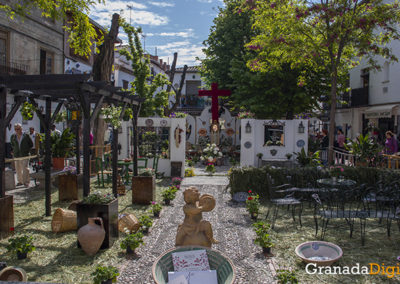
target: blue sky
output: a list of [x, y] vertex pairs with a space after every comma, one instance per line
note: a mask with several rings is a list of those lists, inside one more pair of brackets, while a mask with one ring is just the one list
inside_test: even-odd
[[[103, 26], [109, 27], [111, 22], [111, 14], [123, 11], [121, 15], [129, 22], [136, 27], [141, 26], [145, 37], [142, 42], [145, 40], [145, 47], [146, 51], [154, 55], [157, 46], [157, 55], [164, 60], [172, 64], [173, 52], [178, 52], [178, 60], [177, 65], [182, 67], [185, 63], [190, 66], [200, 64], [195, 59], [196, 56], [203, 57], [202, 49], [203, 47], [202, 43], [208, 36], [213, 19], [218, 15], [218, 6], [224, 5], [222, 0], [158, 0], [150, 1], [138, 0], [134, 1], [110, 0], [106, 0], [106, 5], [98, 5], [93, 8], [90, 17]], [[123, 40], [127, 38], [121, 33], [121, 28], [119, 37]], [[131, 10], [127, 8], [127, 5], [132, 6]]]

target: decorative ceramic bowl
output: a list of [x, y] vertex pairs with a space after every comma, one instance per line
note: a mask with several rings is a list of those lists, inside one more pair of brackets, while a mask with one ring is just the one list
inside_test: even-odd
[[314, 263], [318, 266], [329, 266], [341, 258], [343, 253], [341, 248], [333, 243], [321, 241], [312, 241], [310, 242], [306, 242], [301, 244], [296, 247], [295, 252], [304, 262], [309, 263]]
[[218, 284], [232, 284], [235, 279], [235, 269], [231, 260], [227, 257], [221, 254], [219, 251], [205, 247], [197, 246], [184, 246], [171, 249], [167, 251], [157, 258], [153, 265], [152, 270], [154, 281], [158, 284], [163, 284], [168, 283], [168, 271], [174, 271], [174, 268], [172, 260], [172, 253], [177, 252], [204, 249], [206, 250], [211, 270], [216, 270], [217, 272]]
[[27, 275], [24, 269], [17, 267], [7, 267], [0, 271], [0, 281], [8, 281], [23, 282], [27, 281]]

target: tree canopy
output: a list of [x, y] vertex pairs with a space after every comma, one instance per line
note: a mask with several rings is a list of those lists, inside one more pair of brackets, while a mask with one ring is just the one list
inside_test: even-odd
[[141, 30], [140, 28], [135, 28], [122, 20], [121, 25], [128, 36], [128, 47], [124, 49], [120, 50], [120, 54], [124, 56], [131, 64], [134, 76], [135, 77], [133, 82], [131, 82], [133, 94], [145, 99], [141, 106], [140, 115], [143, 116], [152, 116], [156, 114], [162, 116], [164, 112], [164, 108], [168, 106], [169, 93], [163, 88], [170, 83], [167, 77], [163, 74], [159, 73], [151, 80], [150, 64], [150, 60], [149, 56], [144, 54], [139, 37]]
[[0, 3], [0, 10], [5, 11], [8, 17], [12, 20], [17, 16], [22, 17], [31, 14], [33, 10], [38, 9], [43, 17], [65, 21], [64, 29], [69, 32], [69, 37], [68, 42], [78, 55], [89, 56], [91, 52], [91, 48], [94, 42], [99, 40], [93, 25], [90, 23], [88, 15], [90, 11], [91, 6], [100, 3], [104, 3], [104, 0], [57, 0], [53, 1], [43, 0], [29, 0], [25, 1], [7, 1]]
[[252, 28], [254, 22], [252, 9], [240, 9], [242, 2], [238, 0], [225, 0], [225, 7], [220, 9], [219, 15], [215, 19], [208, 38], [203, 44], [207, 47], [203, 50], [206, 56], [202, 61], [202, 72], [208, 83], [217, 82], [223, 88], [228, 88], [232, 89], [232, 95], [229, 99], [231, 104], [251, 111], [259, 118], [279, 118], [284, 117], [293, 118], [293, 114], [314, 111], [318, 106], [318, 97], [324, 93], [320, 84], [310, 85], [306, 87], [298, 83], [298, 78], [302, 71], [306, 73], [313, 73], [299, 67], [294, 68], [284, 62], [280, 65], [268, 70], [251, 70], [246, 64], [257, 55], [257, 48], [248, 45], [253, 37], [257, 36], [258, 30]]
[[[265, 1], [245, 0], [241, 9], [253, 11], [254, 27], [258, 32], [249, 44], [257, 53], [257, 58], [248, 62], [248, 66], [255, 71], [265, 72], [281, 65], [281, 62], [286, 62], [295, 67], [304, 66], [311, 70], [324, 71], [327, 75], [325, 84], [330, 87], [330, 103], [331, 101], [329, 134], [330, 146], [329, 161], [332, 162], [335, 124], [335, 117], [338, 88], [344, 85], [340, 78], [349, 73], [349, 69], [357, 65], [361, 57], [366, 60], [371, 68], [379, 68], [375, 55], [380, 55], [392, 61], [398, 61], [387, 45], [392, 39], [400, 39], [397, 27], [399, 20], [399, 7], [397, 1], [390, 3], [380, 0], [337, 0], [307, 1], [301, 0]], [[314, 79], [302, 73], [299, 79], [305, 85], [310, 84]]]

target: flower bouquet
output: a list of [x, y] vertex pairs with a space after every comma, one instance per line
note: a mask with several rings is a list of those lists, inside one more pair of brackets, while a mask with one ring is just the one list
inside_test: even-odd
[[223, 156], [223, 155], [219, 148], [216, 144], [208, 144], [207, 143], [206, 148], [203, 149], [202, 154], [200, 158], [201, 161], [206, 161], [209, 163], [215, 163], [218, 157], [219, 158]]

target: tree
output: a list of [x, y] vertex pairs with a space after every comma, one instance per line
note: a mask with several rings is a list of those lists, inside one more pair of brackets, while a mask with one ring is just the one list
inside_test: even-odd
[[165, 75], [160, 73], [155, 76], [153, 80], [149, 80], [151, 76], [150, 67], [150, 59], [148, 55], [144, 55], [139, 36], [141, 32], [140, 28], [135, 28], [124, 21], [121, 21], [121, 25], [128, 36], [128, 48], [122, 49], [120, 50], [120, 54], [124, 56], [131, 64], [134, 76], [135, 77], [133, 82], [131, 82], [132, 88], [131, 90], [133, 94], [145, 99], [141, 106], [140, 113], [141, 116], [152, 116], [156, 114], [162, 116], [164, 112], [164, 108], [168, 106], [168, 101], [169, 93], [162, 88], [170, 83]]
[[[335, 124], [335, 116], [338, 90], [346, 84], [341, 79], [347, 75], [350, 68], [355, 66], [359, 63], [358, 59], [362, 57], [369, 62], [370, 68], [379, 68], [375, 55], [380, 55], [393, 61], [398, 61], [386, 44], [393, 39], [399, 39], [397, 28], [399, 20], [399, 7], [397, 1], [386, 5], [383, 0], [323, 0], [319, 2], [306, 1], [302, 0], [264, 1], [246, 0], [243, 4], [243, 9], [254, 11], [254, 28], [259, 32], [253, 38], [249, 45], [258, 47], [257, 58], [248, 63], [252, 70], [259, 71], [268, 71], [284, 62], [289, 63], [293, 66], [307, 66], [308, 69], [318, 71], [322, 69], [327, 75], [325, 84], [330, 88], [330, 105], [329, 148], [328, 162], [331, 163], [333, 159], [333, 148]], [[310, 84], [313, 79], [305, 74], [301, 74], [298, 81], [305, 85]]]
[[97, 40], [97, 34], [92, 24], [90, 23], [88, 15], [90, 11], [90, 7], [98, 3], [104, 3], [104, 0], [60, 0], [56, 1], [38, 0], [29, 0], [27, 1], [3, 1], [0, 5], [0, 10], [5, 11], [8, 17], [12, 20], [16, 16], [24, 17], [30, 14], [33, 10], [38, 9], [44, 17], [65, 21], [64, 29], [69, 32], [68, 42], [78, 55], [90, 56], [92, 44]]
[[174, 94], [175, 92], [175, 101], [171, 107], [172, 108], [165, 108], [164, 114], [168, 117], [169, 115], [175, 111], [178, 106], [179, 105], [182, 93], [182, 89], [184, 84], [187, 70], [188, 66], [184, 65], [180, 81], [180, 83], [177, 89], [173, 86], [173, 83], [176, 69], [176, 65], [178, 54], [177, 52], [174, 53], [174, 57], [169, 74], [169, 80], [170, 84], [167, 87], [167, 92], [170, 93], [172, 87]]
[[257, 118], [280, 118], [284, 116], [291, 120], [294, 114], [313, 111], [317, 106], [318, 98], [323, 93], [321, 89], [311, 85], [306, 87], [298, 84], [297, 78], [300, 74], [301, 68], [293, 68], [288, 64], [283, 64], [267, 71], [259, 72], [252, 70], [245, 64], [257, 55], [257, 46], [246, 46], [258, 32], [252, 28], [253, 22], [251, 9], [241, 10], [241, 0], [225, 0], [225, 8], [220, 8], [220, 12], [213, 25], [208, 39], [203, 43], [206, 47], [203, 51], [207, 57], [202, 60], [202, 72], [208, 83], [218, 82], [221, 88], [230, 88], [233, 92], [229, 98], [230, 104], [247, 109], [256, 114]]

